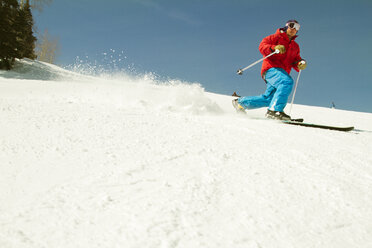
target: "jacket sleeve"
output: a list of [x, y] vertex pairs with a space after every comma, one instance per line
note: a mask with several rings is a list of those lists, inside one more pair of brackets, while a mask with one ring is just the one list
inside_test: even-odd
[[294, 68], [297, 72], [299, 71], [298, 67], [298, 63], [303, 60], [300, 55], [300, 49], [298, 45], [297, 45], [295, 58], [294, 59], [292, 64], [293, 70]]
[[275, 46], [277, 45], [278, 41], [278, 37], [274, 34], [266, 37], [262, 40], [259, 46], [259, 50], [263, 56], [266, 56], [275, 51]]

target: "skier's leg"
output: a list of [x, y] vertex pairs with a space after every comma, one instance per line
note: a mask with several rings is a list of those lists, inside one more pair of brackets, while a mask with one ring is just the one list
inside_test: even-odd
[[271, 101], [269, 105], [269, 110], [283, 112], [288, 100], [288, 98], [292, 90], [294, 82], [290, 75], [282, 69], [278, 68], [272, 68], [267, 71], [266, 76], [266, 81], [271, 84], [277, 89], [273, 96]]
[[273, 97], [276, 90], [274, 87], [269, 84], [267, 84], [267, 88], [264, 94], [263, 94], [259, 96], [248, 96], [239, 98], [238, 101], [239, 104], [246, 109], [254, 109], [264, 107], [268, 107]]

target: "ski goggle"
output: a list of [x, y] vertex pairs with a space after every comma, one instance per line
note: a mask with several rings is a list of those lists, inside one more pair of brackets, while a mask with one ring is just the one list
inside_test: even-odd
[[285, 26], [292, 28], [292, 29], [296, 29], [298, 32], [300, 28], [300, 24], [299, 24], [295, 22], [290, 22], [285, 24], [287, 25]]

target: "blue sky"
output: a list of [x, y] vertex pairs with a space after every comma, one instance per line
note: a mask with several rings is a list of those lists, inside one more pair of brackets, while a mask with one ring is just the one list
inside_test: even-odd
[[[278, 1], [245, 0], [108, 0], [104, 1], [88, 0], [56, 0], [41, 13], [35, 12], [34, 16], [37, 28], [41, 32], [46, 28], [52, 36], [59, 37], [60, 51], [56, 64], [64, 66], [73, 64], [78, 56], [87, 60], [97, 60], [103, 64], [111, 62], [104, 58], [103, 53], [112, 53], [115, 59], [121, 51], [126, 58], [117, 66], [134, 68], [139, 72], [153, 72], [163, 77], [168, 77], [201, 84], [207, 91], [224, 94], [230, 94], [235, 91], [242, 95], [258, 95], [264, 91], [265, 85], [260, 76], [260, 64], [248, 70], [241, 76], [236, 75], [236, 70], [248, 65], [262, 57], [258, 50], [258, 45], [264, 37], [273, 33], [289, 19], [296, 19], [302, 24], [296, 40], [300, 45], [302, 57], [308, 61], [308, 68], [302, 72], [294, 103], [328, 107], [334, 102], [337, 108], [367, 112], [372, 112], [372, 62], [371, 58], [372, 52], [372, 0], [323, 0], [302, 1], [286, 0]], [[292, 71], [291, 75], [295, 80], [298, 72]]]

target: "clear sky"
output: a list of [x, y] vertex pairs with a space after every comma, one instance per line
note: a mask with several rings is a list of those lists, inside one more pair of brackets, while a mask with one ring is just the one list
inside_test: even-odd
[[[289, 19], [296, 19], [302, 25], [296, 40], [300, 45], [302, 57], [307, 60], [308, 66], [301, 75], [294, 103], [328, 107], [334, 102], [337, 108], [367, 112], [372, 112], [372, 0], [314, 0], [310, 1], [294, 0], [140, 0], [56, 0], [41, 13], [35, 12], [34, 16], [37, 28], [41, 32], [46, 28], [52, 36], [60, 37], [60, 52], [56, 64], [64, 66], [74, 64], [77, 56], [86, 60], [98, 60], [99, 63], [112, 65], [112, 59], [105, 57], [104, 53], [111, 54], [115, 60], [122, 54], [126, 58], [116, 65], [125, 68], [133, 68], [139, 72], [153, 72], [164, 77], [200, 83], [207, 91], [224, 94], [230, 94], [235, 91], [242, 95], [259, 95], [265, 90], [265, 84], [260, 76], [260, 64], [244, 72], [242, 76], [236, 74], [237, 69], [248, 65], [262, 57], [257, 48], [263, 38], [273, 33]], [[291, 76], [296, 79], [298, 73], [292, 70]]]

